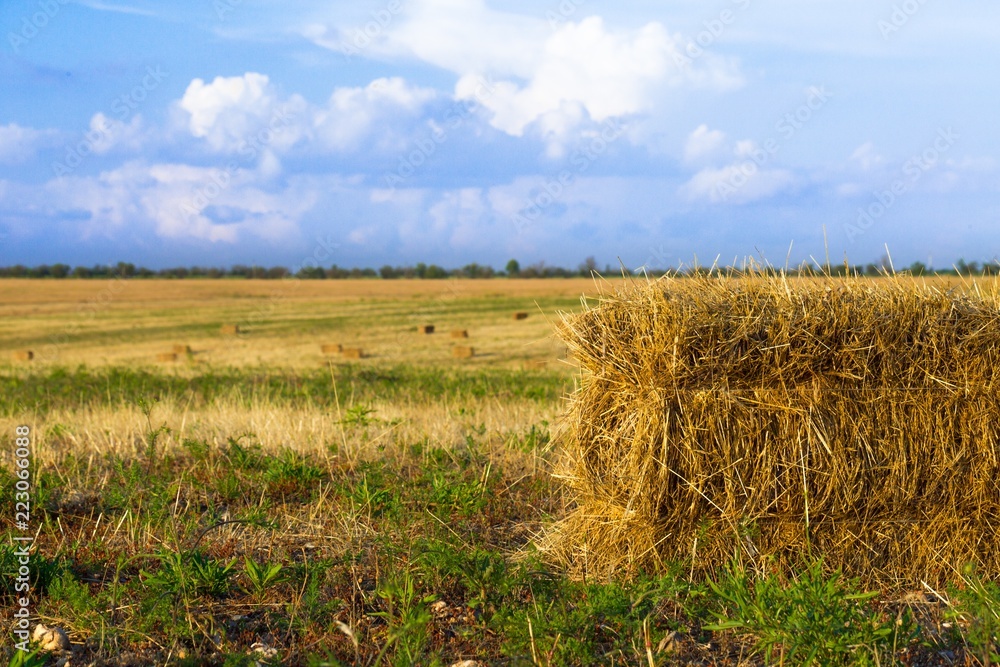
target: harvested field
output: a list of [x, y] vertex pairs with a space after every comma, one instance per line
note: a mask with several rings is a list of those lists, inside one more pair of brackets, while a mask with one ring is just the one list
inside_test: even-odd
[[[597, 292], [593, 280], [304, 280], [291, 282], [258, 280], [10, 280], [0, 280], [0, 317], [8, 325], [0, 329], [0, 354], [12, 355], [16, 350], [33, 349], [38, 365], [92, 365], [143, 364], [181, 341], [196, 350], [199, 364], [207, 367], [277, 365], [304, 369], [316, 367], [320, 345], [361, 340], [374, 357], [392, 363], [434, 364], [441, 355], [440, 342], [433, 336], [417, 337], [412, 334], [421, 325], [433, 322], [437, 331], [475, 330], [477, 344], [490, 353], [478, 363], [518, 369], [525, 359], [557, 356], [560, 345], [551, 333], [559, 312], [578, 307], [581, 295]], [[510, 313], [536, 307], [547, 315], [515, 323]], [[221, 334], [221, 323], [247, 328], [251, 335]]]
[[574, 398], [564, 440], [568, 455], [564, 475], [579, 504], [543, 545], [551, 555], [590, 577], [661, 570], [666, 564], [690, 558], [694, 569], [716, 571], [738, 554], [759, 565], [771, 557], [790, 566], [808, 552], [872, 585], [941, 584], [970, 563], [988, 572], [1000, 572], [1000, 444], [1000, 302], [995, 289], [944, 290], [906, 280], [795, 281], [747, 277], [730, 279], [666, 280], [622, 288], [582, 314], [567, 317], [559, 332], [583, 368], [582, 388]]

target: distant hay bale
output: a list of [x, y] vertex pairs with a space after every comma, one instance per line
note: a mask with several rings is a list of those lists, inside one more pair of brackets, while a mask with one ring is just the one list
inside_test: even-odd
[[172, 346], [172, 351], [176, 354], [189, 354], [193, 351], [190, 346], [185, 344], [176, 344]]
[[516, 320], [522, 320], [527, 319], [529, 314], [526, 312], [515, 312], [512, 317]]
[[34, 359], [34, 352], [31, 350], [22, 350], [14, 352], [13, 356], [15, 360], [20, 361], [30, 361]]
[[342, 348], [342, 357], [350, 359], [361, 359], [366, 356], [362, 348]]
[[418, 329], [419, 333], [424, 334], [433, 334], [435, 330], [434, 325], [428, 325], [421, 325]]
[[1000, 571], [1000, 391], [1000, 298], [994, 290], [943, 291], [905, 279], [801, 280], [747, 276], [727, 278], [674, 278], [624, 287], [584, 313], [565, 317], [558, 331], [582, 366], [582, 376], [560, 436], [566, 456], [558, 475], [567, 481], [574, 508], [538, 542], [548, 557], [590, 578], [663, 570], [672, 562], [706, 573], [739, 556], [758, 565], [790, 566], [808, 552], [870, 585], [907, 586], [942, 583], [970, 563], [991, 574]]
[[223, 325], [220, 330], [223, 335], [235, 335], [241, 333], [241, 328], [237, 325]]
[[324, 355], [328, 355], [339, 354], [343, 352], [343, 346], [340, 344], [321, 344], [321, 351]]
[[468, 331], [464, 329], [456, 329], [451, 331], [450, 335], [452, 339], [465, 339], [469, 337]]
[[169, 353], [162, 353], [158, 354], [156, 358], [158, 362], [176, 362], [179, 356], [175, 353], [171, 352]]
[[475, 355], [475, 351], [473, 347], [465, 346], [456, 346], [452, 348], [452, 356], [456, 358], [466, 359], [467, 358], [471, 358]]

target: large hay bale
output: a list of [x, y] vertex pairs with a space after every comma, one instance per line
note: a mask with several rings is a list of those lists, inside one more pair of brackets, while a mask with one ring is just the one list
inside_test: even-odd
[[471, 358], [475, 355], [475, 351], [473, 347], [465, 346], [453, 346], [452, 349], [452, 356], [456, 358], [464, 359]]
[[588, 576], [628, 575], [682, 561], [693, 570], [711, 571], [738, 554], [761, 567], [772, 556], [777, 566], [792, 565], [807, 551], [869, 584], [916, 585], [944, 581], [969, 562], [992, 575], [1000, 571], [1000, 304], [996, 291], [944, 291], [903, 279], [800, 280], [746, 276], [730, 278], [672, 278], [622, 289], [585, 312], [564, 319], [559, 332], [581, 363], [583, 374], [562, 432], [567, 457], [560, 475], [567, 480], [576, 507], [539, 542], [551, 557]]

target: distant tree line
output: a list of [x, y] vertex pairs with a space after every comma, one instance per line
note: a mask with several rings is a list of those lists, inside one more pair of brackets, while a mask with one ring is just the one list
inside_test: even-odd
[[[508, 277], [523, 278], [546, 278], [589, 277], [594, 273], [610, 276], [621, 274], [624, 268], [607, 265], [601, 271], [593, 257], [589, 257], [575, 269], [551, 266], [541, 262], [522, 268], [517, 260], [511, 259], [501, 271], [490, 266], [473, 263], [450, 270], [434, 264], [418, 263], [412, 266], [397, 266], [385, 265], [380, 268], [311, 267], [303, 268], [293, 274], [288, 268], [235, 265], [229, 268], [203, 267], [179, 267], [154, 270], [124, 262], [115, 265], [71, 266], [60, 263], [30, 267], [19, 264], [0, 268], [0, 278], [100, 279], [105, 278], [230, 279], [280, 279], [293, 277], [304, 279], [442, 279], [452, 278], [485, 279]], [[845, 264], [824, 266], [805, 263], [795, 267], [782, 268], [754, 266], [753, 271], [768, 274], [783, 272], [790, 275], [859, 275], [876, 276], [894, 272], [890, 261], [884, 257], [880, 262], [854, 265]], [[1000, 262], [969, 262], [961, 259], [950, 269], [933, 269], [918, 261], [899, 271], [918, 276], [927, 275], [991, 276], [1000, 274]], [[724, 274], [735, 270], [729, 267], [706, 267], [697, 265], [678, 269], [644, 267], [634, 272], [655, 276], [668, 272], [683, 275]]]

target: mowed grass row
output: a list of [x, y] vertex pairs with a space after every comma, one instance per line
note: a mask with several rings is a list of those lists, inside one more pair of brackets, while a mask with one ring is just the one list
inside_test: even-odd
[[[36, 457], [32, 512], [38, 529], [32, 576], [38, 621], [66, 629], [73, 641], [73, 664], [358, 665], [450, 665], [466, 659], [490, 665], [851, 664], [985, 664], [997, 652], [1000, 589], [973, 573], [966, 573], [963, 586], [947, 591], [864, 591], [805, 556], [798, 572], [754, 572], [738, 560], [708, 576], [692, 578], [690, 561], [673, 563], [665, 575], [631, 580], [573, 581], [532, 548], [532, 538], [568, 509], [560, 483], [551, 476], [558, 454], [551, 423], [569, 383], [557, 373], [354, 367], [337, 368], [338, 375], [237, 369], [190, 377], [120, 368], [22, 371], [4, 376], [0, 447], [13, 451], [12, 425], [27, 417], [34, 430]], [[9, 538], [0, 543], [0, 613], [10, 619], [16, 558]], [[238, 425], [219, 433], [218, 424], [240, 423], [237, 418], [278, 421], [279, 439]], [[5, 491], [0, 502], [5, 531], [10, 536], [13, 496]], [[296, 421], [323, 425], [320, 436], [293, 430]], [[0, 488], [12, 489], [11, 466], [2, 467]], [[11, 406], [10, 396], [26, 399], [26, 412]]]
[[0, 366], [0, 416], [25, 419], [29, 415], [44, 416], [53, 410], [84, 410], [107, 406], [137, 405], [141, 402], [171, 401], [203, 408], [224, 400], [249, 406], [260, 403], [294, 405], [298, 407], [329, 407], [339, 405], [338, 401], [361, 404], [377, 401], [461, 401], [471, 399], [489, 399], [502, 402], [523, 398], [553, 406], [573, 389], [573, 381], [564, 374], [540, 371], [487, 368], [474, 370], [407, 365], [375, 366], [360, 364], [340, 364], [316, 369], [284, 370], [269, 368], [213, 368], [199, 374], [165, 372], [161, 369], [106, 366], [48, 367], [35, 372]]

